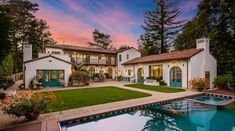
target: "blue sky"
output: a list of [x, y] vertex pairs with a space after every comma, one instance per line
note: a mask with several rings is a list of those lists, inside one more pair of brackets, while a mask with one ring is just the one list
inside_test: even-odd
[[[122, 45], [128, 45], [132, 46], [137, 47], [137, 42], [139, 35], [143, 33], [143, 30], [141, 26], [143, 24], [144, 16], [144, 11], [154, 9], [153, 0], [30, 0], [33, 2], [39, 4], [39, 10], [36, 14], [37, 17], [45, 20], [48, 24], [52, 33], [53, 38], [60, 44], [70, 44], [74, 45], [87, 46], [87, 42], [92, 40], [92, 31], [95, 29], [101, 30], [100, 31], [111, 35], [111, 39], [113, 40], [112, 45], [118, 47]], [[197, 6], [200, 0], [180, 0], [177, 6], [181, 11], [180, 18], [189, 20], [196, 15], [197, 11]]]

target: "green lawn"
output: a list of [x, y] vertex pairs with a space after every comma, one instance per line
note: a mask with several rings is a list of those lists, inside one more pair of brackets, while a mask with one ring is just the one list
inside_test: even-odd
[[54, 101], [52, 105], [48, 105], [50, 106], [44, 111], [42, 112], [50, 112], [63, 110], [77, 108], [94, 105], [112, 102], [125, 100], [138, 98], [150, 96], [152, 95], [140, 92], [123, 89], [111, 86], [106, 86], [108, 87], [91, 88], [72, 90], [56, 91], [52, 92], [56, 95], [57, 98]]
[[124, 86], [130, 87], [143, 89], [155, 91], [159, 92], [172, 93], [181, 92], [186, 90], [183, 89], [170, 87], [160, 86], [153, 86], [141, 84], [129, 84]]

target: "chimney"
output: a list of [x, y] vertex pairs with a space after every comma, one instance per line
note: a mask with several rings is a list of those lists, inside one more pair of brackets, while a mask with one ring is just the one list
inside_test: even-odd
[[32, 59], [32, 45], [30, 44], [24, 44], [23, 47], [23, 62], [27, 61]]
[[197, 49], [202, 48], [205, 50], [209, 52], [209, 43], [210, 39], [208, 38], [199, 38], [201, 39], [196, 39], [196, 47]]

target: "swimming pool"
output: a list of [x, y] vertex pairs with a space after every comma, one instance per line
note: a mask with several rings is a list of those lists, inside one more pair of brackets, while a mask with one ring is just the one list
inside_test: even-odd
[[61, 125], [62, 131], [169, 131], [173, 130], [180, 131], [226, 131], [235, 131], [235, 103], [233, 103], [223, 107], [219, 107], [210, 105], [207, 105], [185, 99], [179, 101], [171, 102], [167, 104], [149, 106], [134, 110], [115, 114], [98, 118], [94, 117], [93, 119], [87, 119], [76, 123], [66, 122], [62, 122]]

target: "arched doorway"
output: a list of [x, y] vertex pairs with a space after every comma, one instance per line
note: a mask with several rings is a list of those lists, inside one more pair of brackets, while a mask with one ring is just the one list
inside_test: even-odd
[[170, 73], [170, 86], [177, 87], [182, 87], [182, 72], [180, 68], [176, 66], [175, 66], [171, 68]]
[[108, 76], [105, 76], [109, 79], [112, 79], [113, 73], [113, 71], [111, 67], [109, 68], [108, 68], [107, 72]]
[[139, 68], [137, 74], [138, 74], [137, 77], [138, 77], [137, 80], [138, 83], [144, 83], [144, 72], [143, 68]]
[[90, 66], [89, 71], [90, 78], [94, 78], [93, 77], [95, 74], [95, 70], [92, 66], [91, 68]]

